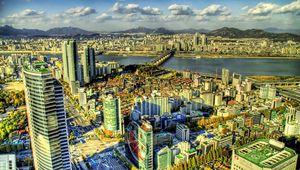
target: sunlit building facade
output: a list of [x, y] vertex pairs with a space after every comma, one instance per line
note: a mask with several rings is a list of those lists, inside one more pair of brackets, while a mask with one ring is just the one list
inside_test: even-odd
[[63, 91], [61, 84], [57, 80], [53, 78], [45, 62], [36, 62], [31, 65], [24, 66], [23, 71], [25, 90], [28, 120], [34, 163], [35, 170], [46, 170], [51, 169], [55, 170], [62, 169], [67, 170], [71, 170], [68, 139], [67, 141], [68, 133], [66, 123], [66, 115], [64, 106]]

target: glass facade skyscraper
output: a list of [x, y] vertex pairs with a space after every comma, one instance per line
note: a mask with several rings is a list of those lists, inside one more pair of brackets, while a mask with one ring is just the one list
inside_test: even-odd
[[105, 129], [113, 132], [114, 133], [121, 133], [123, 132], [122, 123], [121, 111], [120, 104], [120, 99], [114, 97], [110, 94], [104, 98], [103, 105], [103, 111], [104, 123], [104, 127]]
[[67, 141], [68, 133], [66, 123], [66, 115], [64, 105], [63, 90], [61, 84], [55, 79], [54, 79], [45, 62], [35, 62], [34, 64], [23, 66], [23, 73], [25, 89], [27, 111], [29, 128], [35, 169], [38, 170], [55, 170], [62, 169], [67, 170], [71, 169], [68, 139]]
[[84, 53], [81, 60], [82, 61], [83, 69], [83, 73], [84, 83], [90, 83], [90, 81], [94, 79], [96, 75], [95, 70], [96, 66], [95, 65], [95, 52], [93, 48], [88, 47], [84, 49]]

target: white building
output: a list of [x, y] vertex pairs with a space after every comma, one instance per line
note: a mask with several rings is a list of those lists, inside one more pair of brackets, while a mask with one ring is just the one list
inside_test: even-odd
[[231, 170], [280, 170], [296, 170], [297, 160], [298, 155], [295, 151], [289, 148], [285, 147], [284, 143], [271, 139], [259, 139], [255, 141], [244, 145], [234, 150], [232, 155], [232, 159]]
[[189, 141], [190, 133], [190, 129], [184, 124], [177, 123], [176, 128], [176, 136], [179, 140], [184, 141]]
[[15, 154], [0, 154], [0, 170], [16, 170], [16, 158]]

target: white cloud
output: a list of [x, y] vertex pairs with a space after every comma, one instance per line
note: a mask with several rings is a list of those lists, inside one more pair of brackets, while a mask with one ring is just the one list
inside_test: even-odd
[[254, 7], [249, 9], [248, 12], [249, 15], [264, 16], [265, 16], [271, 13], [280, 6], [276, 5], [278, 4], [268, 3], [259, 3]]
[[300, 10], [300, 0], [298, 0], [293, 2], [292, 2], [283, 6], [282, 6], [274, 11], [274, 13], [296, 13], [298, 12], [299, 14]]
[[73, 7], [75, 8], [70, 8], [64, 11], [63, 15], [68, 16], [85, 16], [93, 14], [97, 13], [96, 12], [96, 10], [92, 8], [88, 7]]
[[141, 13], [141, 14], [148, 15], [158, 15], [162, 14], [159, 8], [153, 8], [149, 6], [142, 8]]
[[168, 9], [169, 11], [170, 9], [171, 14], [174, 15], [194, 15], [194, 11], [193, 10], [190, 6], [186, 5], [183, 5], [173, 4], [169, 6]]
[[40, 11], [31, 9], [26, 9], [24, 10], [7, 16], [0, 19], [0, 24], [5, 25], [10, 25], [18, 27], [26, 27], [30, 26], [34, 28], [34, 27], [38, 27], [48, 22], [50, 18], [46, 17], [46, 13], [44, 11]]
[[241, 8], [243, 10], [247, 10], [249, 7], [250, 6], [245, 6]]
[[213, 5], [210, 5], [204, 9], [199, 12], [200, 15], [209, 16], [227, 16], [231, 14], [227, 7], [216, 4], [211, 4]]
[[139, 13], [143, 15], [160, 15], [162, 13], [159, 8], [155, 8], [148, 6], [142, 8], [137, 4], [133, 4], [133, 3], [125, 5], [125, 6], [122, 4], [118, 2], [116, 2], [111, 9], [112, 12], [119, 14], [130, 14]]
[[107, 14], [108, 13], [103, 13], [95, 18], [98, 19], [96, 20], [103, 22], [108, 21], [106, 20], [111, 20], [114, 18], [112, 16]]

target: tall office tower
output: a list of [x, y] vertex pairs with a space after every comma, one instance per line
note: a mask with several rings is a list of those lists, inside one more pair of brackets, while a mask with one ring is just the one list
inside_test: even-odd
[[0, 154], [0, 170], [14, 170], [18, 169], [16, 167], [16, 155], [14, 154]]
[[110, 94], [106, 96], [105, 97], [103, 103], [103, 108], [104, 126], [105, 130], [107, 130], [113, 133], [114, 134], [123, 134], [122, 119], [120, 104], [120, 99], [116, 97], [114, 97]]
[[230, 76], [229, 78], [230, 72], [229, 74], [229, 69], [223, 68], [222, 69], [222, 82], [227, 85], [229, 84], [229, 80]]
[[171, 168], [172, 164], [171, 165], [172, 161], [172, 153], [171, 149], [167, 146], [163, 148], [158, 151], [156, 155], [156, 159], [157, 169], [160, 170], [166, 170]]
[[95, 52], [93, 48], [87, 47], [84, 49], [84, 53], [82, 59], [83, 71], [84, 83], [90, 83], [90, 81], [94, 79], [96, 76], [95, 69], [96, 71], [95, 58]]
[[[81, 71], [79, 65], [79, 61], [77, 48], [76, 41], [74, 40], [70, 40], [68, 41], [64, 41], [62, 45], [62, 49], [63, 67], [63, 71], [64, 69], [63, 75], [64, 81], [68, 82], [71, 88], [71, 91], [75, 91], [71, 87], [79, 83], [75, 81], [80, 81]], [[82, 82], [78, 82], [81, 84], [82, 84]]]
[[233, 150], [232, 159], [231, 170], [241, 169], [246, 170], [273, 170], [277, 169], [284, 170], [296, 170], [297, 160], [298, 155], [295, 151], [289, 148], [285, 147], [284, 143], [271, 139], [258, 139], [253, 142], [244, 145]]
[[205, 34], [202, 34], [201, 37], [201, 44], [202, 46], [206, 46], [208, 42], [207, 38]]
[[260, 89], [260, 98], [267, 99], [274, 99], [276, 96], [276, 87], [273, 87], [268, 84], [265, 86], [261, 86]]
[[194, 38], [193, 43], [194, 47], [196, 45], [199, 45], [200, 42], [199, 37], [199, 33], [195, 33], [194, 37], [192, 38]]
[[237, 86], [235, 85], [240, 85], [241, 84], [241, 80], [242, 76], [240, 74], [234, 73], [233, 72], [232, 86], [235, 87]]
[[176, 136], [179, 140], [184, 141], [189, 141], [190, 131], [190, 129], [184, 124], [177, 123], [176, 128]]
[[142, 120], [138, 128], [138, 141], [139, 159], [138, 161], [139, 169], [146, 170], [153, 170], [153, 130], [151, 125], [150, 122]]
[[47, 67], [47, 63], [43, 62], [35, 62], [34, 64], [23, 66], [23, 72], [27, 110], [28, 122], [30, 133], [31, 143], [35, 167], [36, 170], [40, 170], [51, 169], [55, 170], [62, 169], [71, 169], [69, 150], [67, 125], [66, 124], [66, 115], [64, 106], [63, 89], [61, 84], [57, 80], [52, 77], [51, 72]]

